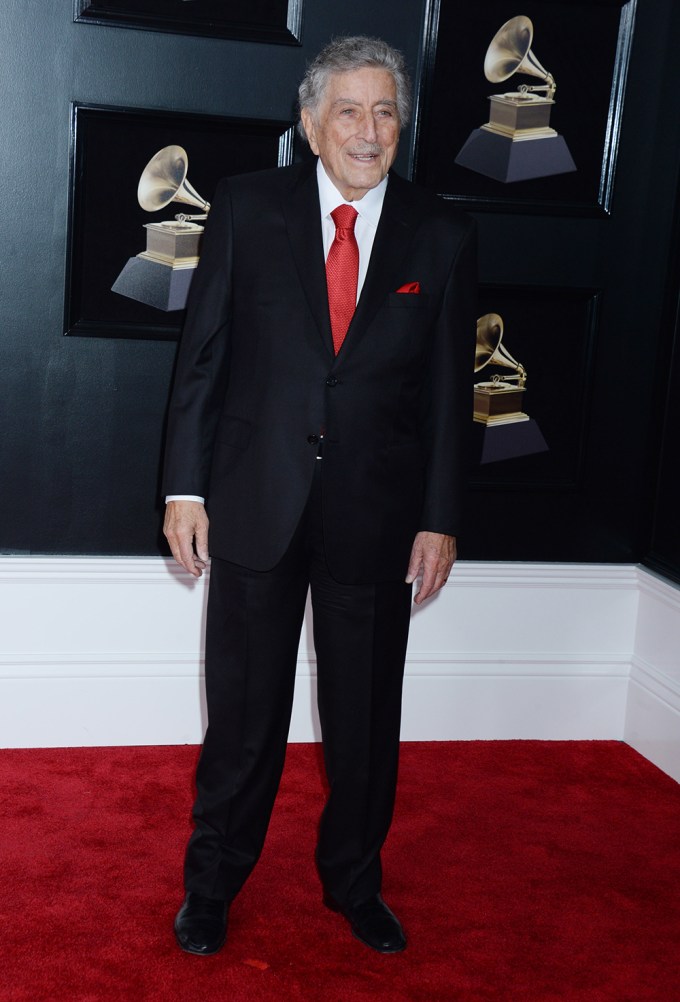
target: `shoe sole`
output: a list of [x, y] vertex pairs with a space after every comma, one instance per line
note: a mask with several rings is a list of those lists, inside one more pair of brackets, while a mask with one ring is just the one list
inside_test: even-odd
[[352, 936], [367, 947], [380, 954], [385, 955], [393, 955], [402, 952], [406, 949], [407, 943], [404, 944], [397, 947], [389, 948], [381, 948], [370, 943], [363, 938], [351, 927]]
[[219, 952], [223, 947], [226, 941], [226, 934], [219, 944], [213, 950], [207, 950], [193, 949], [190, 945], [183, 943], [176, 928], [174, 930], [176, 940], [179, 947], [182, 951], [197, 956], [213, 956]]
[[[406, 949], [407, 942], [397, 947], [382, 949], [367, 941], [357, 932], [353, 926], [349, 923], [352, 934], [357, 940], [370, 949], [381, 954], [388, 955], [394, 954], [402, 952]], [[341, 915], [349, 922], [340, 907], [330, 895], [324, 895], [323, 899], [323, 903], [330, 911]]]

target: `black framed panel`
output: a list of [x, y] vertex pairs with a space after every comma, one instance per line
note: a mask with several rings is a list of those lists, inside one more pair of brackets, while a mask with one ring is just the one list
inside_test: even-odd
[[654, 492], [650, 506], [651, 528], [650, 537], [643, 564], [680, 584], [680, 532], [678, 527], [680, 507], [680, 468], [678, 462], [678, 437], [680, 426], [680, 183], [676, 195], [673, 244], [669, 260], [669, 275], [662, 329], [667, 335], [661, 346], [658, 363], [656, 414], [657, 418], [650, 452], [658, 461], [657, 468], [649, 473]]
[[178, 211], [191, 209], [174, 202], [152, 214], [140, 207], [137, 200], [137, 185], [147, 163], [158, 151], [169, 145], [181, 146], [188, 155], [188, 181], [209, 203], [220, 177], [291, 163], [294, 125], [290, 122], [215, 117], [181, 113], [126, 109], [75, 103], [71, 110], [71, 171], [64, 328], [67, 335], [125, 338], [176, 339], [184, 319], [184, 310], [164, 311], [112, 291], [113, 286], [127, 261], [145, 250], [146, 232], [144, 224], [173, 219]]
[[671, 372], [658, 476], [655, 485], [657, 491], [650, 548], [643, 561], [645, 565], [680, 584], [680, 533], [678, 524], [680, 507], [680, 471], [678, 465], [678, 429], [680, 425], [680, 327], [676, 331], [675, 348]]
[[[473, 136], [489, 142], [490, 133], [482, 128], [490, 121], [489, 97], [519, 90], [522, 86], [539, 87], [546, 82], [526, 73], [498, 42], [499, 31], [509, 20], [519, 21], [517, 5], [510, 0], [485, 0], [463, 5], [447, 0], [427, 0], [423, 63], [416, 109], [413, 158], [413, 178], [442, 195], [475, 210], [603, 216], [610, 211], [629, 58], [632, 42], [637, 0], [530, 0], [521, 7], [522, 19], [533, 25], [529, 62], [547, 70], [557, 84], [552, 107], [544, 109], [546, 121], [540, 124], [555, 130], [570, 154], [573, 168], [558, 168], [558, 172], [516, 180], [501, 180], [455, 161]], [[531, 139], [528, 131], [514, 149], [528, 155], [545, 156], [545, 139]], [[489, 82], [485, 75], [485, 58], [493, 40], [496, 44], [495, 71], [499, 82]]]
[[[593, 362], [601, 293], [596, 289], [532, 286], [483, 285], [480, 289], [479, 315], [496, 314], [503, 320], [502, 348], [527, 371], [521, 408], [538, 430], [543, 447], [523, 454], [523, 445], [529, 425], [523, 423], [484, 427], [475, 422], [478, 448], [482, 436], [499, 436], [509, 442], [502, 450], [509, 458], [483, 463], [474, 470], [471, 485], [477, 488], [504, 491], [510, 489], [533, 491], [576, 489], [581, 482], [588, 424], [588, 412], [593, 380]], [[494, 365], [493, 360], [474, 376], [476, 385], [497, 373], [503, 380], [509, 369]], [[513, 434], [518, 448], [513, 449]], [[535, 430], [531, 441], [535, 446]]]
[[79, 22], [166, 32], [289, 44], [301, 44], [302, 0], [75, 0], [74, 21]]

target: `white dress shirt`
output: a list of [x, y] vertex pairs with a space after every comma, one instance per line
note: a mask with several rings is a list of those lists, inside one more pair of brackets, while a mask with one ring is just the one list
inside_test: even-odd
[[[336, 227], [331, 216], [332, 211], [341, 204], [350, 204], [358, 213], [354, 231], [359, 251], [359, 265], [357, 289], [357, 301], [361, 293], [367, 272], [374, 240], [382, 209], [388, 178], [384, 178], [378, 185], [371, 189], [359, 200], [348, 202], [329, 178], [319, 157], [317, 164], [317, 180], [319, 193], [324, 259], [326, 259], [335, 236]], [[183, 500], [205, 503], [203, 497], [191, 495], [168, 495], [164, 501]]]
[[349, 202], [343, 197], [328, 176], [319, 158], [317, 165], [317, 178], [319, 193], [324, 254], [326, 260], [334, 239], [336, 229], [331, 214], [340, 204], [350, 204], [358, 213], [354, 231], [359, 251], [359, 267], [357, 289], [357, 301], [363, 287], [375, 236], [381, 213], [388, 180], [386, 176], [376, 187], [368, 190], [360, 200]]

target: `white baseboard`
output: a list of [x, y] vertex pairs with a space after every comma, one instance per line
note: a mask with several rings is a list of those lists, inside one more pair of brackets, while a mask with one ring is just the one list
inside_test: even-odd
[[[500, 739], [623, 739], [680, 782], [680, 588], [635, 566], [459, 563], [442, 593], [426, 607], [414, 610], [406, 669], [402, 734], [405, 740]], [[0, 638], [0, 747], [19, 747], [199, 743], [205, 726], [202, 681], [202, 635], [206, 593], [205, 580], [195, 582], [160, 558], [24, 558], [0, 557], [0, 606], [4, 613]], [[315, 741], [321, 736], [315, 709], [315, 663], [309, 616], [301, 636], [291, 741]]]
[[[529, 738], [623, 739], [640, 588], [638, 569], [630, 566], [459, 563], [442, 593], [426, 607], [414, 611], [405, 678], [403, 736], [405, 740]], [[15, 558], [0, 558], [0, 606], [5, 614], [0, 644], [0, 746], [11, 747], [199, 743], [205, 723], [201, 679], [205, 581], [194, 582], [162, 558]], [[290, 736], [293, 741], [319, 740], [319, 726], [314, 707], [315, 667], [309, 620], [301, 638], [295, 703]]]
[[640, 594], [634, 654], [632, 659], [624, 734], [625, 741], [680, 783], [680, 588], [646, 571], [640, 571]]

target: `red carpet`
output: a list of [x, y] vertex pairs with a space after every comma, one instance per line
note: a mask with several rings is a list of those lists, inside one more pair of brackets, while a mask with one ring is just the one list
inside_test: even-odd
[[455, 742], [404, 745], [396, 820], [385, 853], [385, 895], [403, 920], [411, 941], [405, 954], [382, 958], [351, 938], [342, 919], [322, 908], [313, 863], [314, 829], [323, 798], [317, 747], [292, 745], [266, 848], [257, 871], [234, 906], [227, 946], [213, 959], [184, 955], [175, 947], [171, 923], [181, 899], [180, 868], [189, 822], [192, 776], [197, 750], [187, 747], [0, 751], [2, 902], [0, 908], [1, 1002], [204, 1002], [299, 1002], [677, 1002], [680, 998], [680, 787], [622, 743]]

